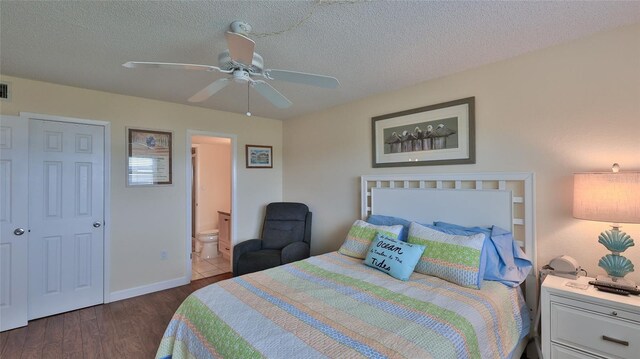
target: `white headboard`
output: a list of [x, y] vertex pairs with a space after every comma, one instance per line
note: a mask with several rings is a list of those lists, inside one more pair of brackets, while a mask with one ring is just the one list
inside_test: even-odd
[[535, 232], [534, 179], [533, 173], [498, 173], [441, 174], [389, 175], [370, 175], [361, 177], [361, 216], [364, 220], [371, 214], [394, 216], [417, 222], [426, 223], [436, 221], [444, 221], [467, 226], [484, 226], [495, 225], [512, 231], [514, 238], [532, 260], [534, 269], [526, 281], [525, 297], [532, 314], [537, 305], [537, 276]]

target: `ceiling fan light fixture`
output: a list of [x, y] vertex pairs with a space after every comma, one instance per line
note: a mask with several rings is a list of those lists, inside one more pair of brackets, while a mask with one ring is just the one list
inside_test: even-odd
[[230, 26], [230, 30], [235, 33], [241, 34], [246, 36], [247, 35], [252, 32], [252, 27], [247, 23], [243, 21], [237, 20], [232, 22]]
[[233, 73], [233, 78], [234, 82], [241, 84], [244, 83], [248, 83], [250, 80], [250, 76], [248, 72], [248, 71], [241, 69], [239, 70], [235, 70]]

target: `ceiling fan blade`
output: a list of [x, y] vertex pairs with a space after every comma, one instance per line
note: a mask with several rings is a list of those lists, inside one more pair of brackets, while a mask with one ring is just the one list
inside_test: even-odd
[[130, 61], [121, 65], [127, 68], [158, 68], [169, 69], [188, 70], [211, 71], [217, 71], [226, 73], [230, 73], [232, 71], [226, 71], [219, 68], [215, 66], [194, 64], [174, 63], [150, 62], [145, 62]]
[[249, 66], [251, 65], [253, 61], [255, 42], [249, 38], [245, 36], [240, 34], [227, 31], [225, 35], [228, 45], [229, 53], [233, 61]]
[[270, 85], [264, 81], [254, 81], [251, 85], [255, 88], [258, 93], [264, 97], [275, 106], [279, 108], [287, 108], [291, 106], [292, 102]]
[[336, 88], [339, 86], [339, 82], [336, 78], [328, 76], [313, 74], [292, 71], [268, 69], [264, 71], [265, 77], [275, 80], [284, 81], [326, 88]]
[[222, 78], [215, 81], [188, 99], [189, 102], [200, 102], [204, 101], [228, 85], [230, 81], [228, 78]]

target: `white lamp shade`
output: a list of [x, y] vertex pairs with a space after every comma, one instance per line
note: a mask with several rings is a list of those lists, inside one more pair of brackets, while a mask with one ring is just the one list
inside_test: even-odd
[[615, 223], [640, 223], [640, 172], [607, 172], [603, 173], [574, 173], [574, 188], [573, 217], [582, 219]]

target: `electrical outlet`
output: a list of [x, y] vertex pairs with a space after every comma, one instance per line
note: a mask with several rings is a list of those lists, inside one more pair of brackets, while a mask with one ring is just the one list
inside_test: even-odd
[[160, 258], [161, 260], [165, 260], [168, 259], [168, 254], [166, 250], [162, 250], [160, 254]]

